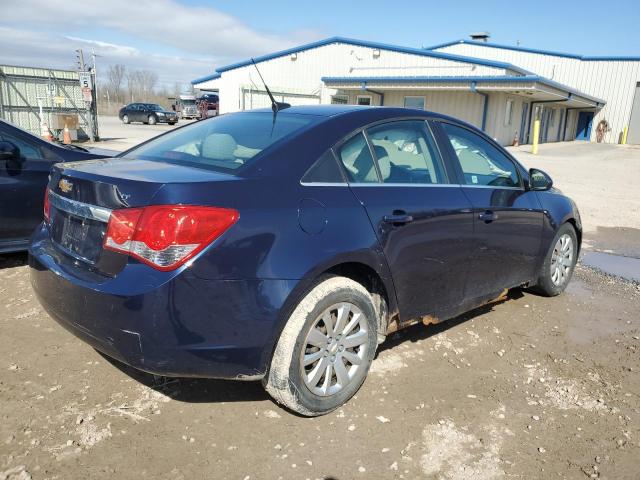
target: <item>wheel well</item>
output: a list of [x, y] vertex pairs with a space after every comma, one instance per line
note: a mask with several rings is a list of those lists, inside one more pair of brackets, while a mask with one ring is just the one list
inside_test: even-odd
[[371, 293], [378, 318], [379, 327], [378, 332], [383, 335], [387, 330], [390, 318], [389, 311], [390, 300], [389, 299], [389, 294], [379, 274], [372, 268], [365, 264], [356, 262], [350, 262], [337, 265], [326, 271], [325, 274], [330, 274], [337, 275], [349, 278], [361, 284]]
[[579, 255], [581, 248], [582, 236], [582, 232], [577, 226], [576, 220], [573, 218], [569, 218], [566, 222], [572, 225], [576, 234], [577, 239], [578, 243], [578, 248], [577, 250]]

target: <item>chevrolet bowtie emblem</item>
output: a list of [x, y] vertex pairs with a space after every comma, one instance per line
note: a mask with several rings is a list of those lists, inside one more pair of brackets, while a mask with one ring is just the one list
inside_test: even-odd
[[61, 179], [58, 184], [59, 189], [64, 193], [67, 193], [71, 191], [73, 187], [73, 183], [65, 179]]

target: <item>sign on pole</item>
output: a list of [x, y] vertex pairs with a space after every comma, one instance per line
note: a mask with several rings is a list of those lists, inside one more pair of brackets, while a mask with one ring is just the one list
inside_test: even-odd
[[83, 87], [82, 90], [83, 98], [85, 102], [90, 103], [92, 102], [92, 92], [91, 88]]
[[78, 74], [80, 85], [83, 89], [85, 88], [92, 89], [92, 84], [91, 73], [87, 71], [79, 71]]

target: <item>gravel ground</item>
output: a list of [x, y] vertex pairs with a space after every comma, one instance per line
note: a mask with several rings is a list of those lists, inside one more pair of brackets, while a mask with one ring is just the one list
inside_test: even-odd
[[[108, 360], [61, 328], [42, 311], [30, 290], [25, 255], [0, 256], [0, 450], [0, 480], [91, 478], [156, 479], [224, 478], [234, 479], [397, 478], [489, 479], [508, 478], [640, 478], [640, 286], [579, 266], [565, 295], [549, 299], [514, 289], [506, 301], [474, 311], [442, 325], [414, 327], [396, 334], [381, 347], [369, 377], [356, 397], [340, 410], [313, 420], [292, 415], [272, 402], [258, 383], [156, 378]], [[579, 183], [563, 179], [574, 171], [543, 148], [542, 154], [531, 161], [520, 151], [525, 163], [549, 170], [560, 188], [578, 199], [590, 235], [597, 235], [601, 213], [588, 212], [591, 200]], [[636, 218], [622, 217], [606, 225], [623, 248], [630, 242], [619, 227], [634, 228]], [[621, 195], [637, 201], [638, 192], [631, 187]], [[605, 202], [616, 216], [618, 204]]]
[[635, 179], [640, 178], [640, 146], [632, 145], [625, 146], [582, 142], [566, 142], [541, 145], [539, 155], [531, 155], [531, 146], [524, 146], [508, 149], [526, 166], [540, 168], [550, 174], [558, 188], [575, 200], [580, 209], [585, 235], [585, 248], [640, 258], [640, 191]]
[[118, 151], [123, 151], [151, 138], [189, 123], [193, 122], [194, 120], [179, 119], [178, 123], [173, 126], [166, 124], [147, 125], [140, 123], [123, 124], [118, 117], [101, 115], [99, 118], [99, 129], [101, 141], [94, 144], [84, 144], [85, 147], [95, 147]]

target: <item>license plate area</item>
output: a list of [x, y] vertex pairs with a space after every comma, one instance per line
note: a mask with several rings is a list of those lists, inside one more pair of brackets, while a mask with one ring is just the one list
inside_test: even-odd
[[102, 244], [107, 224], [99, 221], [74, 215], [68, 212], [55, 209], [50, 226], [52, 240], [69, 253], [80, 259], [88, 262], [94, 264], [99, 261], [102, 250]]

